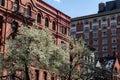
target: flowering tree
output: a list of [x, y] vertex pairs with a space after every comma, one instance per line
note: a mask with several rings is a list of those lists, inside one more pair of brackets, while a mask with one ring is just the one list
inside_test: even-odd
[[[6, 68], [9, 71], [7, 72], [13, 76], [12, 79], [15, 78], [13, 77], [18, 75], [15, 75], [15, 71], [17, 71], [18, 70], [23, 72], [24, 76], [25, 77], [20, 77], [22, 80], [22, 78], [26, 80], [30, 80], [29, 71], [30, 68], [29, 67], [34, 65], [37, 68], [41, 69], [45, 69], [51, 72], [57, 72], [57, 71], [56, 67], [60, 66], [62, 61], [63, 62], [66, 58], [66, 54], [64, 50], [60, 47], [56, 45], [55, 45], [54, 41], [51, 37], [51, 35], [50, 31], [46, 29], [38, 30], [39, 29], [35, 27], [31, 27], [33, 28], [31, 29], [27, 27], [23, 26], [19, 28], [17, 34], [14, 39], [11, 38], [7, 40], [7, 44], [6, 42], [7, 48], [7, 52], [5, 54], [6, 58], [7, 57], [4, 64], [5, 64]], [[52, 65], [52, 66], [49, 65], [53, 64]]]

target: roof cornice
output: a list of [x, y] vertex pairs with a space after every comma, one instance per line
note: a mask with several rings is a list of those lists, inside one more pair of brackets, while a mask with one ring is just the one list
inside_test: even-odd
[[91, 15], [84, 16], [73, 18], [70, 20], [73, 21], [84, 20], [85, 19], [94, 18], [104, 16], [113, 14], [120, 13], [120, 9], [115, 9], [117, 10], [108, 11], [95, 14], [91, 14]]

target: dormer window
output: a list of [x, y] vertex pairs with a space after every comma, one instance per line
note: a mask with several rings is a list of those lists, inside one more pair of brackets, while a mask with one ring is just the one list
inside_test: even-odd
[[41, 15], [39, 13], [37, 16], [37, 23], [41, 23]]
[[31, 15], [31, 7], [29, 5], [27, 8], [27, 16], [30, 17]]
[[52, 29], [55, 30], [56, 30], [56, 23], [53, 21], [52, 25]]
[[48, 18], [45, 18], [45, 27], [49, 27], [49, 22]]
[[17, 0], [15, 0], [13, 7], [14, 7], [14, 11], [18, 11], [19, 9], [19, 1]]
[[0, 5], [3, 6], [4, 6], [5, 0], [0, 0]]

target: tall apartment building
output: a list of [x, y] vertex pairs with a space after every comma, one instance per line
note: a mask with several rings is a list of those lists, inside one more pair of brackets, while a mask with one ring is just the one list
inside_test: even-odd
[[[53, 34], [54, 38], [56, 42], [56, 44], [60, 44], [63, 43], [67, 45], [65, 46], [68, 46], [68, 42], [67, 37], [71, 34], [69, 33], [70, 27], [70, 17], [58, 10], [48, 4], [43, 1], [45, 0], [0, 0], [0, 51], [2, 54], [5, 50], [5, 44], [4, 46], [5, 41], [11, 34], [11, 32], [17, 30], [18, 27], [22, 25], [26, 25], [30, 27], [34, 24], [38, 25], [41, 28], [46, 27], [50, 29], [50, 30]], [[43, 71], [38, 71], [40, 72], [37, 72], [38, 77], [37, 80], [47, 80], [47, 73]], [[34, 78], [33, 80], [35, 80]], [[43, 75], [45, 76], [42, 76]]]
[[[120, 4], [120, 0], [113, 0], [115, 1], [111, 1], [104, 3], [100, 3], [99, 5], [99, 9], [98, 13], [85, 16], [73, 18], [71, 20], [71, 36], [78, 38], [82, 37], [85, 41], [87, 45], [94, 46], [92, 47], [96, 48], [95, 54], [96, 58], [97, 59], [101, 57], [113, 56], [116, 53], [118, 53], [118, 56], [120, 56], [120, 13], [120, 8], [118, 4]], [[119, 57], [119, 59], [120, 61], [120, 57]]]

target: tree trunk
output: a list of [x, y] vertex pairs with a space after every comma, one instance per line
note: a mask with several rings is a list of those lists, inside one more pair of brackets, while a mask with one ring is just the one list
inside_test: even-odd
[[70, 64], [70, 70], [68, 76], [68, 80], [71, 80], [71, 76], [72, 70], [72, 61]]
[[71, 80], [71, 73], [70, 71], [68, 78], [68, 80]]
[[30, 80], [30, 78], [28, 68], [26, 62], [25, 64], [25, 76], [26, 74], [25, 78], [27, 79], [24, 80]]
[[12, 75], [10, 77], [11, 80], [15, 80], [15, 73], [12, 73]]

